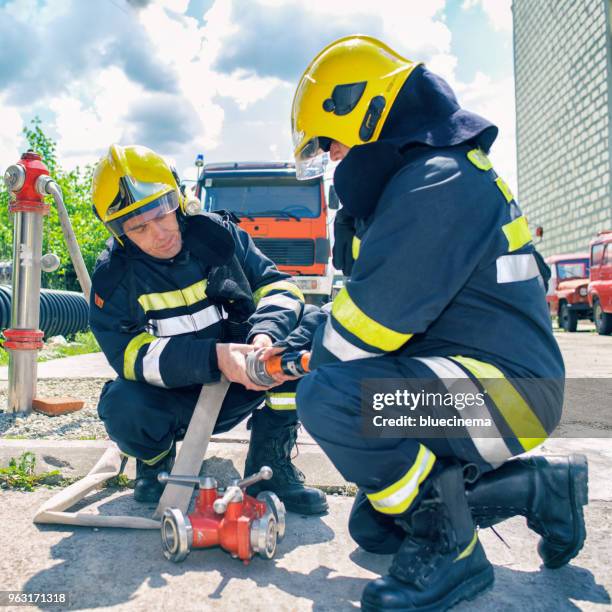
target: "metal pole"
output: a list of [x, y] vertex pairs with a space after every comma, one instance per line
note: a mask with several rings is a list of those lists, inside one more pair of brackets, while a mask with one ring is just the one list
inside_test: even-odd
[[62, 191], [57, 183], [47, 176], [40, 176], [37, 186], [40, 193], [47, 193], [53, 196], [55, 202], [58, 210], [58, 214], [64, 237], [77, 277], [85, 298], [89, 302], [91, 287], [91, 280], [80, 250], [71, 222], [63, 201]]

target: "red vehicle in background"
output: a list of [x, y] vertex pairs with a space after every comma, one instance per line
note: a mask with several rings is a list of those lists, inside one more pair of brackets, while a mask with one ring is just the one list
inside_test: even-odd
[[597, 237], [590, 243], [590, 256], [591, 276], [588, 288], [588, 298], [593, 310], [593, 317], [598, 333], [602, 335], [612, 334], [612, 230], [600, 231]]
[[569, 332], [576, 332], [578, 319], [592, 319], [592, 310], [588, 296], [589, 272], [589, 253], [584, 253], [554, 255], [547, 258], [546, 263], [551, 267], [551, 276], [548, 292], [546, 297], [551, 317], [557, 317], [559, 327]]
[[329, 211], [338, 208], [339, 203], [333, 187], [320, 177], [298, 182], [293, 162], [235, 162], [202, 164], [202, 170], [197, 182], [196, 195], [201, 201], [205, 211], [212, 212], [222, 210], [230, 211], [240, 218], [241, 225], [252, 237], [257, 247], [275, 263], [281, 271], [289, 273], [303, 293], [307, 302], [322, 305], [330, 300], [334, 272], [330, 257], [330, 245], [329, 226], [333, 218]]

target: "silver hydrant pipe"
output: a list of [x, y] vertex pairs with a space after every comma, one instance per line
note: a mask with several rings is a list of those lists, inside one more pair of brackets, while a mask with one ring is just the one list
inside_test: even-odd
[[[38, 330], [39, 323], [42, 243], [43, 215], [36, 212], [15, 212], [14, 216], [12, 300], [11, 305], [11, 330]], [[9, 365], [8, 408], [9, 412], [30, 413], [37, 383], [37, 359], [38, 349], [9, 350]]]
[[91, 280], [80, 250], [71, 222], [64, 203], [61, 189], [57, 183], [50, 177], [42, 174], [37, 181], [37, 190], [42, 194], [48, 194], [53, 196], [58, 212], [60, 222], [66, 245], [85, 299], [89, 302], [91, 287]]

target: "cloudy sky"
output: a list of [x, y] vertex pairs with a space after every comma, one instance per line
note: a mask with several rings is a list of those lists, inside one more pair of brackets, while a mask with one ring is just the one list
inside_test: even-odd
[[173, 160], [184, 177], [194, 177], [193, 159], [202, 151], [208, 161], [291, 159], [289, 113], [294, 88], [308, 61], [329, 42], [346, 34], [361, 33], [379, 37], [410, 59], [423, 61], [452, 84], [462, 105], [498, 123], [502, 132], [491, 154], [497, 170], [516, 188], [511, 0], [158, 0], [0, 0], [0, 172], [17, 159], [24, 146], [21, 130], [36, 115], [42, 119], [45, 131], [58, 141], [57, 153], [64, 168], [96, 162], [112, 142], [147, 145]]

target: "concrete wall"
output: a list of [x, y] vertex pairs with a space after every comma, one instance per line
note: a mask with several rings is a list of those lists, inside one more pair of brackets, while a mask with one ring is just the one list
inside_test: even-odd
[[532, 232], [536, 226], [544, 227], [544, 239], [539, 246], [544, 255], [585, 249], [597, 231], [612, 227], [611, 163], [612, 157], [612, 127], [611, 0], [513, 0], [517, 133], [517, 158], [519, 202], [529, 220]]

